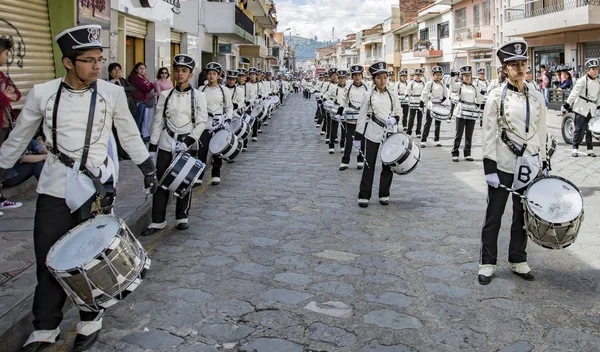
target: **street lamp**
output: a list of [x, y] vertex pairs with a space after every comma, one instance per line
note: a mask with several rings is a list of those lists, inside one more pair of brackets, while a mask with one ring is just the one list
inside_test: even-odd
[[291, 28], [292, 27], [288, 28], [283, 31], [284, 33], [284, 38], [285, 36], [285, 32], [289, 31], [289, 36], [288, 47], [287, 54], [288, 52], [287, 58], [288, 56], [288, 64], [287, 66], [288, 72], [291, 71], [291, 54], [290, 50], [291, 46], [291, 39], [292, 33]]

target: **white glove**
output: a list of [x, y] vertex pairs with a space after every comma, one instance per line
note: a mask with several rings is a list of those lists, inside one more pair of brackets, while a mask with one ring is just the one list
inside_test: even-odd
[[397, 123], [396, 119], [393, 117], [389, 117], [386, 121], [386, 125], [390, 127], [394, 126], [393, 125]]
[[149, 152], [149, 156], [154, 163], [156, 164], [156, 154], [158, 153], [154, 152]]
[[354, 140], [352, 144], [354, 144], [352, 145], [358, 149], [362, 148], [361, 147], [361, 141], [357, 140]]
[[544, 168], [542, 171], [544, 177], [548, 177], [550, 176], [550, 172], [548, 168]]
[[188, 148], [186, 144], [182, 142], [180, 142], [176, 145], [175, 150], [177, 152], [187, 151]]
[[228, 128], [230, 124], [231, 120], [227, 119], [225, 120], [224, 120], [223, 124], [222, 124], [224, 128]]
[[563, 105], [562, 107], [561, 105], [560, 112], [564, 114], [566, 111], [566, 110]]
[[486, 177], [486, 183], [490, 186], [494, 188], [498, 188], [500, 184], [500, 181], [497, 173], [492, 173], [494, 174], [487, 174]]
[[335, 118], [336, 120], [341, 123], [342, 121], [342, 116], [337, 114], [336, 113]]

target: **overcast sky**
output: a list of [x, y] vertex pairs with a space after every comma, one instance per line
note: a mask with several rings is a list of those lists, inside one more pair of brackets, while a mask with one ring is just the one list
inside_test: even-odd
[[292, 27], [292, 35], [299, 35], [303, 37], [310, 38], [316, 35], [320, 41], [332, 40], [332, 27], [335, 28], [335, 39], [342, 39], [346, 34], [355, 33], [362, 29], [369, 28], [391, 16], [391, 6], [400, 4], [398, 0], [275, 0], [277, 15], [279, 21], [277, 31], [283, 31], [288, 28]]

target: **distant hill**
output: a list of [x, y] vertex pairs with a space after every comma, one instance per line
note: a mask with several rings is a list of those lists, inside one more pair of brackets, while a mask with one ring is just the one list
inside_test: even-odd
[[[302, 62], [310, 59], [315, 58], [315, 50], [322, 47], [328, 46], [337, 42], [327, 41], [322, 42], [314, 39], [307, 38], [295, 36], [291, 36], [291, 41], [292, 45], [295, 50], [297, 62]], [[285, 40], [287, 41], [290, 39], [286, 36]]]

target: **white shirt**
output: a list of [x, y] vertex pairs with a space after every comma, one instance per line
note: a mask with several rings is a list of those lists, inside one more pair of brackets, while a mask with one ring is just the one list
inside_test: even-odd
[[[120, 144], [130, 156], [134, 163], [138, 165], [147, 160], [149, 156], [134, 120], [128, 108], [126, 96], [123, 87], [101, 80], [97, 80], [97, 97], [89, 152], [86, 167], [91, 168], [99, 168], [108, 156], [108, 144], [113, 125], [117, 128]], [[33, 87], [27, 96], [24, 107], [17, 120], [15, 128], [0, 149], [0, 168], [11, 169], [20, 157], [41, 124], [46, 140], [46, 148], [51, 151], [53, 143], [52, 130], [52, 119], [56, 94], [62, 81], [60, 78]], [[57, 139], [59, 151], [76, 161], [81, 160], [84, 143], [92, 91], [73, 91], [62, 88], [57, 115]], [[37, 187], [37, 192], [60, 198], [66, 198], [66, 185], [67, 167], [53, 157], [47, 157]], [[108, 169], [114, 173], [114, 164], [109, 160]]]
[[[364, 137], [376, 143], [381, 143], [387, 130], [372, 121], [367, 115], [374, 113], [376, 117], [379, 121], [384, 123], [391, 116], [398, 116], [401, 120], [403, 116], [401, 107], [396, 95], [386, 89], [383, 93], [375, 89], [364, 93], [359, 114], [356, 131], [362, 135], [364, 132]], [[388, 130], [391, 132], [395, 132], [395, 128]]]
[[[370, 90], [362, 81], [360, 86], [356, 86], [354, 83], [350, 83], [347, 87], [346, 92], [346, 97], [344, 100], [344, 109], [347, 111], [354, 111], [358, 112], [362, 105], [362, 101], [365, 93], [366, 93]], [[357, 122], [353, 120], [349, 120], [346, 122], [354, 124]]]
[[245, 106], [245, 90], [243, 86], [239, 86], [237, 83], [236, 85], [232, 87], [226, 86], [225, 85], [226, 89], [230, 95], [232, 103], [232, 104], [236, 104], [238, 108]]
[[258, 82], [258, 95], [262, 97], [263, 98], [265, 98], [270, 95], [270, 83], [267, 81], [263, 81], [265, 80]]
[[432, 100], [436, 101], [436, 102], [441, 100], [440, 97], [448, 98], [448, 91], [445, 85], [441, 81], [438, 83], [432, 80], [426, 83], [421, 95], [420, 100], [426, 103]]
[[[573, 107], [573, 111], [581, 115], [586, 116], [590, 113], [594, 116], [597, 106], [600, 106], [600, 82], [596, 79], [592, 79], [586, 74], [585, 76], [578, 79], [567, 100], [567, 103]], [[592, 101], [590, 103], [582, 98], [584, 98]]]
[[[205, 94], [198, 90], [193, 89], [194, 95], [195, 125], [192, 120], [192, 112], [191, 89], [183, 92], [179, 91], [175, 88], [160, 92], [161, 93], [156, 106], [151, 128], [150, 144], [157, 145], [159, 149], [171, 152], [173, 146], [177, 141], [167, 133], [166, 127], [178, 135], [186, 134], [198, 141], [202, 133], [207, 127], [208, 118], [207, 105]], [[168, 102], [165, 100], [173, 90]], [[166, 114], [167, 118], [162, 117], [164, 111]]]
[[483, 114], [482, 143], [482, 151], [484, 159], [484, 166], [486, 174], [495, 173], [495, 169], [514, 174], [517, 157], [506, 145], [501, 139], [502, 126], [507, 126], [507, 137], [514, 142], [521, 146], [527, 141], [526, 151], [532, 155], [539, 153], [542, 160], [546, 160], [546, 115], [547, 111], [544, 98], [540, 92], [530, 90], [528, 94], [530, 107], [529, 133], [525, 134], [526, 108], [526, 100], [525, 95], [511, 90], [509, 85], [504, 103], [506, 125], [500, 116], [500, 102], [503, 89], [494, 89], [489, 93]]
[[[231, 119], [233, 115], [233, 107], [230, 95], [227, 92], [227, 88], [222, 85], [210, 86], [206, 85], [199, 88], [200, 91], [204, 93], [206, 99], [208, 114], [209, 112], [208, 127], [209, 129], [218, 126], [226, 119]], [[224, 115], [222, 116], [210, 116], [210, 114], [215, 115]]]
[[410, 102], [414, 104], [414, 103], [418, 103], [420, 100], [421, 95], [425, 87], [425, 83], [422, 81], [416, 82], [418, 81], [411, 81], [408, 85], [406, 92], [406, 94]]
[[474, 104], [479, 104], [479, 95], [478, 88], [474, 85], [469, 85], [462, 83], [455, 82], [456, 85], [458, 85], [457, 92], [457, 99], [458, 101], [453, 113], [453, 117], [461, 118], [462, 114], [461, 113], [463, 109], [468, 110], [476, 110], [477, 106]]
[[245, 85], [246, 89], [246, 93], [245, 100], [246, 101], [250, 103], [250, 106], [254, 105], [255, 102], [258, 97], [258, 84], [255, 82], [247, 82]]

